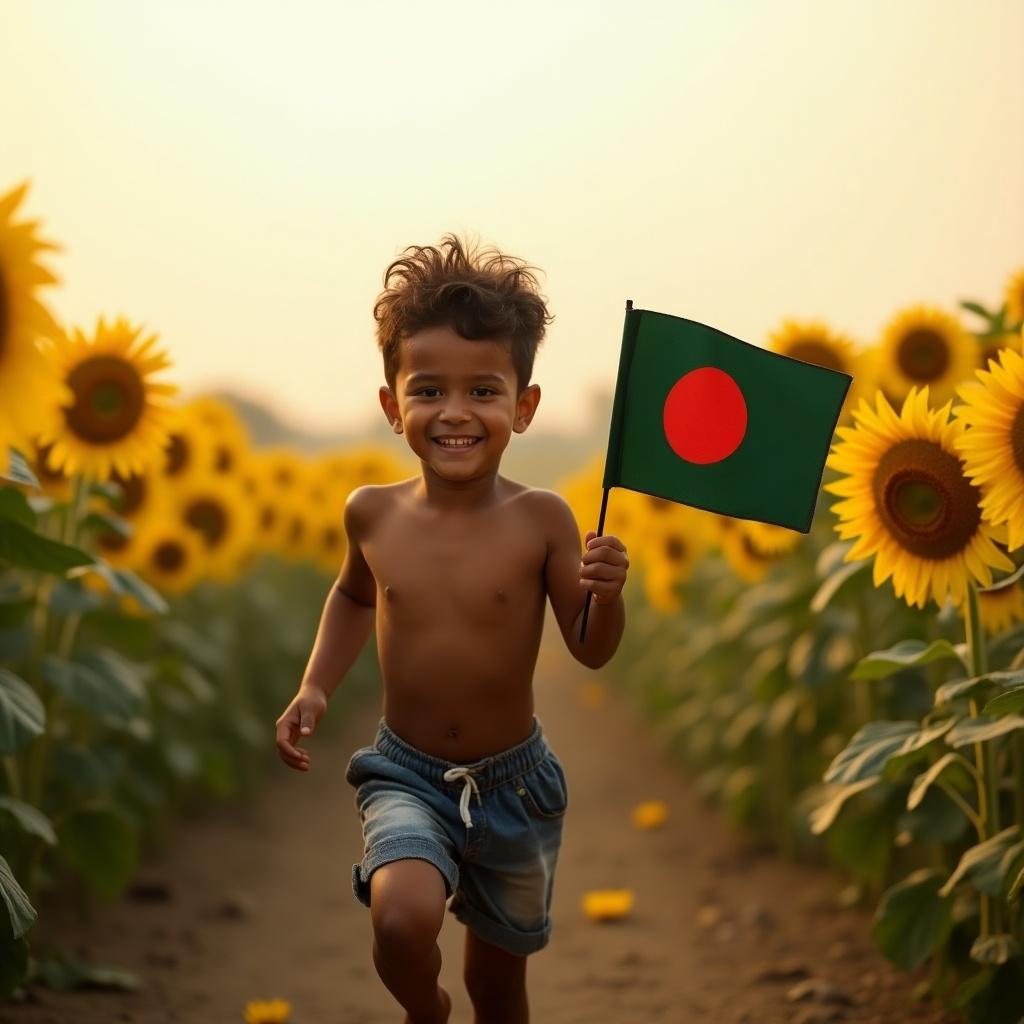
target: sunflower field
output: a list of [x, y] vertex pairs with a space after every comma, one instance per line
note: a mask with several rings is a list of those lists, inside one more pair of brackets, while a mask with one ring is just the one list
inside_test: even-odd
[[[929, 305], [911, 305], [891, 318], [872, 345], [860, 345], [819, 321], [784, 321], [767, 342], [772, 351], [854, 374], [823, 476], [824, 494], [807, 536], [779, 527], [724, 517], [631, 491], [612, 489], [604, 525], [626, 543], [634, 573], [627, 584], [628, 630], [608, 670], [639, 706], [667, 748], [693, 773], [701, 792], [791, 856], [827, 858], [842, 874], [838, 903], [875, 906], [873, 938], [894, 965], [923, 974], [919, 994], [934, 994], [978, 1024], [1017, 1023], [1024, 1014], [1024, 570], [1024, 275], [1011, 275], [998, 308], [963, 300], [957, 313]], [[560, 486], [584, 531], [597, 525], [604, 455]]]
[[[353, 487], [410, 475], [389, 453], [366, 447], [307, 456], [285, 447], [252, 448], [238, 415], [225, 403], [205, 396], [179, 402], [176, 387], [164, 378], [171, 362], [154, 334], [122, 317], [99, 317], [93, 328], [63, 329], [50, 314], [40, 292], [57, 281], [40, 257], [55, 246], [40, 239], [36, 222], [17, 219], [26, 185], [0, 197], [0, 886], [0, 996], [32, 978], [61, 989], [88, 982], [90, 967], [59, 955], [29, 955], [29, 936], [40, 897], [113, 900], [130, 884], [145, 846], [160, 841], [179, 813], [202, 802], [251, 792], [273, 746], [273, 720], [300, 680], [327, 588], [346, 550], [341, 511]], [[375, 682], [376, 657], [370, 644], [347, 679], [343, 708]]]

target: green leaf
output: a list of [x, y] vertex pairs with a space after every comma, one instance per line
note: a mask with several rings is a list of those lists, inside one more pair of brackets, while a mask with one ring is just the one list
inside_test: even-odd
[[970, 782], [973, 772], [973, 766], [961, 755], [954, 752], [948, 752], [935, 762], [915, 779], [907, 799], [907, 810], [913, 810], [921, 803], [929, 789], [947, 769], [955, 766], [966, 769], [967, 781]]
[[1021, 827], [1014, 825], [965, 851], [958, 865], [940, 890], [940, 895], [947, 897], [960, 882], [969, 882], [977, 891], [991, 895], [998, 895], [1003, 886], [1007, 854], [1015, 846]]
[[44, 706], [35, 692], [29, 685], [6, 669], [0, 667], [0, 756], [14, 753], [44, 731], [46, 719]]
[[135, 716], [144, 706], [145, 693], [135, 673], [129, 669], [127, 661], [108, 649], [98, 653], [84, 654], [72, 661], [65, 661], [52, 654], [45, 655], [41, 664], [42, 674], [63, 696], [70, 703], [99, 715], [109, 715], [122, 720], [127, 720]]
[[880, 679], [912, 666], [922, 665], [941, 660], [957, 659], [964, 663], [967, 655], [966, 644], [952, 645], [949, 641], [939, 638], [929, 644], [917, 639], [906, 639], [885, 650], [873, 652], [860, 660], [851, 673], [852, 679]]
[[0, 519], [8, 519], [18, 523], [30, 530], [34, 530], [36, 526], [36, 516], [23, 493], [14, 488], [6, 487], [0, 489]]
[[50, 819], [37, 808], [30, 804], [8, 795], [0, 795], [0, 812], [5, 812], [12, 816], [25, 834], [37, 836], [49, 845], [56, 845], [56, 836]]
[[886, 891], [882, 897], [875, 915], [872, 932], [874, 939], [890, 961], [905, 970], [914, 970], [927, 960], [930, 955], [943, 945], [952, 928], [952, 900], [940, 894], [941, 875], [932, 869], [923, 869], [913, 873]]
[[[1024, 710], [1024, 684], [1000, 694], [988, 702], [983, 709], [983, 715], [999, 717], [1018, 712]], [[1024, 673], [1005, 673], [1005, 675], [1021, 676], [1024, 683]]]
[[952, 747], [957, 748], [990, 740], [1024, 727], [1024, 717], [1016, 715], [1007, 715], [1001, 718], [989, 719], [982, 716], [961, 719], [947, 737], [948, 744]]
[[864, 573], [871, 564], [871, 559], [864, 559], [842, 564], [840, 568], [831, 573], [825, 580], [810, 601], [810, 610], [816, 614], [820, 614], [842, 587], [846, 583], [859, 574]]
[[950, 718], [929, 727], [922, 728], [915, 722], [894, 722], [886, 721], [870, 722], [856, 733], [843, 751], [836, 756], [824, 775], [824, 782], [851, 783], [880, 775], [890, 759], [921, 751], [930, 743], [951, 729], [955, 720]]
[[115, 593], [132, 596], [147, 610], [162, 614], [168, 610], [168, 604], [158, 592], [132, 572], [124, 569], [115, 569], [98, 557], [95, 562], [89, 566], [89, 570], [101, 576]]
[[19, 938], [29, 929], [37, 918], [37, 914], [30, 902], [27, 895], [17, 882], [6, 859], [0, 854], [0, 894], [6, 906], [14, 939]]
[[971, 947], [970, 954], [971, 959], [979, 963], [989, 965], [999, 965], [1005, 963], [1020, 952], [1020, 948], [1015, 938], [1009, 934], [1000, 934], [987, 936], [978, 936]]
[[991, 320], [993, 316], [986, 308], [979, 303], [972, 301], [960, 301], [961, 307], [982, 317], [987, 320]]
[[69, 991], [77, 989], [102, 989], [132, 991], [140, 989], [142, 984], [138, 976], [122, 968], [89, 963], [67, 952], [61, 952], [54, 956], [44, 958], [37, 963], [36, 970], [39, 982], [54, 991]]
[[873, 776], [854, 783], [837, 787], [830, 787], [827, 792], [825, 802], [816, 807], [809, 815], [809, 820], [811, 833], [817, 835], [823, 833], [832, 825], [846, 801], [857, 794], [875, 785], [881, 781], [881, 776]]
[[0, 518], [0, 563], [5, 562], [18, 567], [62, 575], [72, 568], [93, 563], [93, 556], [80, 549], [40, 535], [11, 519]]
[[113, 482], [109, 482], [91, 481], [88, 488], [91, 495], [101, 496], [105, 498], [110, 502], [115, 504], [119, 502], [123, 493], [123, 489], [117, 484]]
[[0, 478], [7, 479], [19, 484], [36, 488], [40, 487], [39, 482], [22, 453], [16, 449], [9, 448], [10, 464], [5, 472], [2, 468], [2, 459], [0, 459]]
[[1008, 901], [1013, 901], [1017, 899], [1024, 888], [1024, 865], [1015, 879], [1011, 884], [1009, 888], [1007, 897]]
[[132, 523], [116, 515], [97, 511], [92, 511], [81, 520], [80, 528], [89, 531], [109, 532], [126, 539], [130, 538], [135, 530]]
[[994, 671], [964, 679], [956, 679], [943, 684], [937, 689], [935, 700], [936, 706], [950, 702], [958, 698], [976, 696], [979, 691], [995, 688], [1005, 689], [1024, 683], [1024, 671]]
[[996, 972], [993, 967], [985, 967], [973, 976], [962, 983], [957, 989], [952, 1000], [952, 1007], [959, 1009], [963, 1009], [980, 993], [989, 987]]
[[118, 897], [132, 878], [138, 859], [138, 844], [136, 834], [130, 823], [123, 815], [111, 808], [95, 806], [76, 809], [65, 818], [58, 829], [61, 855], [67, 863], [76, 869], [90, 888], [105, 900], [112, 901]]

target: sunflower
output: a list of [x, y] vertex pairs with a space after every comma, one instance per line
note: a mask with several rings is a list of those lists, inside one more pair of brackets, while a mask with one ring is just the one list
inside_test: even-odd
[[771, 351], [806, 362], [853, 375], [853, 380], [844, 401], [842, 414], [845, 419], [867, 387], [868, 362], [848, 337], [832, 330], [827, 324], [818, 320], [800, 321], [788, 319], [769, 337], [767, 348]]
[[245, 500], [242, 485], [237, 479], [229, 476], [191, 475], [182, 480], [173, 490], [171, 498], [175, 512], [174, 521], [192, 531], [202, 540], [208, 574], [219, 581], [228, 582], [235, 578], [241, 560], [251, 544], [254, 526], [252, 506]]
[[[1018, 582], [989, 589], [977, 590], [979, 616], [982, 629], [993, 637], [1017, 622], [1024, 622], [1024, 592]], [[966, 617], [967, 609], [963, 603], [957, 608], [961, 615]]]
[[1010, 276], [1005, 291], [1005, 301], [1007, 309], [1006, 322], [1011, 329], [1020, 325], [1024, 322], [1024, 267]]
[[730, 526], [719, 534], [719, 543], [724, 559], [738, 577], [748, 583], [755, 583], [763, 579], [774, 565], [780, 560], [778, 555], [764, 550], [755, 542], [752, 522], [735, 518]]
[[136, 559], [136, 572], [161, 592], [168, 595], [180, 595], [193, 587], [210, 569], [203, 538], [199, 533], [171, 520], [150, 520], [133, 540], [133, 547]]
[[249, 447], [248, 431], [237, 413], [228, 403], [210, 396], [202, 396], [189, 401], [186, 407], [188, 414], [206, 428], [209, 434], [210, 462], [209, 469], [216, 474], [239, 472]]
[[[39, 482], [41, 491], [58, 502], [66, 502], [71, 499], [73, 491], [72, 480], [50, 463], [51, 445], [40, 446], [36, 441], [31, 441], [23, 451], [31, 469]], [[2, 454], [0, 454], [0, 463], [2, 463]]]
[[937, 405], [953, 397], [956, 386], [969, 376], [976, 366], [978, 358], [978, 343], [963, 327], [957, 317], [936, 307], [918, 305], [899, 312], [885, 327], [880, 345], [871, 351], [873, 374], [878, 386], [893, 404], [903, 400], [912, 388], [929, 388], [933, 403]]
[[160, 465], [160, 474], [168, 481], [173, 483], [192, 475], [204, 475], [209, 473], [215, 462], [215, 443], [214, 430], [194, 408], [192, 403], [183, 403], [172, 408], [167, 437], [163, 450], [163, 459]]
[[990, 361], [988, 370], [976, 370], [977, 381], [966, 382], [957, 389], [964, 402], [953, 410], [953, 415], [970, 427], [954, 443], [964, 462], [966, 475], [982, 490], [981, 506], [984, 517], [995, 524], [1006, 524], [1010, 551], [1024, 545], [1024, 355], [1009, 349], [1003, 349], [998, 360]]
[[587, 917], [595, 921], [615, 920], [627, 916], [633, 908], [634, 902], [634, 892], [630, 889], [616, 889], [614, 890], [593, 890], [585, 892], [582, 898], [582, 908]]
[[170, 412], [165, 400], [178, 389], [173, 385], [153, 381], [153, 375], [170, 364], [164, 352], [155, 350], [156, 335], [140, 340], [141, 330], [120, 317], [110, 326], [101, 317], [91, 340], [76, 328], [74, 339], [63, 336], [48, 354], [55, 369], [72, 394], [70, 401], [50, 408], [39, 441], [53, 446], [51, 464], [67, 473], [107, 479], [115, 469], [123, 475], [140, 471], [159, 458], [159, 452], [166, 442]]
[[796, 531], [773, 524], [754, 521], [747, 521], [745, 527], [749, 534], [751, 544], [759, 551], [767, 555], [778, 555], [787, 553], [793, 550], [799, 542], [801, 535]]
[[1013, 570], [1013, 563], [996, 547], [997, 531], [982, 519], [979, 488], [969, 480], [956, 451], [956, 440], [964, 431], [964, 424], [949, 417], [951, 400], [940, 409], [929, 409], [927, 386], [920, 391], [912, 387], [898, 416], [881, 392], [876, 395], [876, 411], [864, 400], [854, 414], [858, 426], [837, 428], [842, 440], [834, 446], [826, 463], [846, 476], [824, 485], [826, 490], [845, 498], [831, 507], [841, 520], [835, 527], [841, 538], [858, 538], [845, 557], [846, 562], [875, 555], [873, 578], [876, 587], [892, 575], [894, 592], [910, 604], [924, 608], [930, 594], [941, 608], [950, 594], [955, 605], [963, 602], [969, 574], [985, 587], [992, 584], [991, 567]]
[[362, 484], [395, 482], [407, 475], [407, 465], [401, 462], [387, 449], [367, 446], [350, 450], [351, 469], [356, 485]]
[[37, 252], [58, 248], [35, 237], [36, 221], [14, 222], [13, 215], [29, 187], [26, 183], [0, 197], [0, 470], [6, 469], [8, 444], [27, 450], [31, 436], [44, 424], [43, 410], [69, 400], [70, 392], [57, 378], [37, 344], [37, 338], [58, 338], [61, 332], [50, 314], [35, 295], [39, 287], [56, 282], [56, 278], [36, 261]]
[[672, 569], [670, 565], [654, 563], [646, 566], [643, 573], [643, 584], [644, 594], [648, 604], [657, 611], [667, 615], [678, 613], [683, 607], [683, 602], [679, 587], [680, 578]]

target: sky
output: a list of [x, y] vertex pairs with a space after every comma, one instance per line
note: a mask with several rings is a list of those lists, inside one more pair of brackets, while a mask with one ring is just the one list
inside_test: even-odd
[[614, 387], [625, 303], [699, 320], [760, 345], [788, 318], [819, 318], [868, 346], [898, 310], [923, 301], [952, 310], [965, 297], [996, 306], [1011, 272], [1024, 267], [1023, 0], [673, 0], [667, 3], [539, 2], [257, 2], [0, 0], [0, 191], [31, 181], [22, 212], [63, 248], [48, 260], [62, 284], [49, 292], [49, 306], [66, 325], [92, 327], [98, 315], [123, 315], [159, 334], [184, 395], [223, 387], [247, 393], [298, 426], [317, 431], [352, 430], [382, 416], [376, 392], [384, 380], [371, 311], [387, 265], [409, 244], [436, 245], [447, 231], [471, 236], [540, 268], [541, 288], [555, 317], [538, 352], [533, 379], [543, 393], [533, 428], [573, 431], [595, 391]]

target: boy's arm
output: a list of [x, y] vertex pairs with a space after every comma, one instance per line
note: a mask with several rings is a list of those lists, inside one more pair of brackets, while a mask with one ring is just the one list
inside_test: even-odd
[[368, 505], [372, 496], [366, 487], [359, 487], [348, 496], [344, 510], [344, 526], [348, 542], [343, 565], [326, 601], [311, 654], [300, 686], [318, 689], [329, 698], [360, 652], [375, 622], [376, 585], [360, 547], [369, 518]]
[[[588, 550], [584, 553], [581, 548], [578, 525], [566, 500], [552, 491], [538, 491], [543, 502], [542, 517], [546, 529], [548, 550], [544, 571], [546, 588], [557, 620], [568, 650], [579, 662], [593, 669], [602, 667], [617, 650], [624, 629], [625, 613], [621, 591], [629, 564], [624, 545], [613, 535], [598, 537], [592, 530], [587, 533]], [[593, 590], [585, 641], [581, 646], [579, 636], [587, 589]]]
[[311, 735], [326, 708], [327, 701], [357, 657], [374, 625], [376, 608], [376, 584], [362, 553], [360, 542], [364, 538], [372, 496], [364, 486], [352, 492], [346, 501], [344, 512], [344, 525], [348, 541], [346, 555], [340, 572], [327, 597], [310, 657], [297, 693], [276, 723], [277, 746], [281, 757], [290, 767], [305, 770], [309, 768], [309, 754], [296, 744], [298, 737]]

